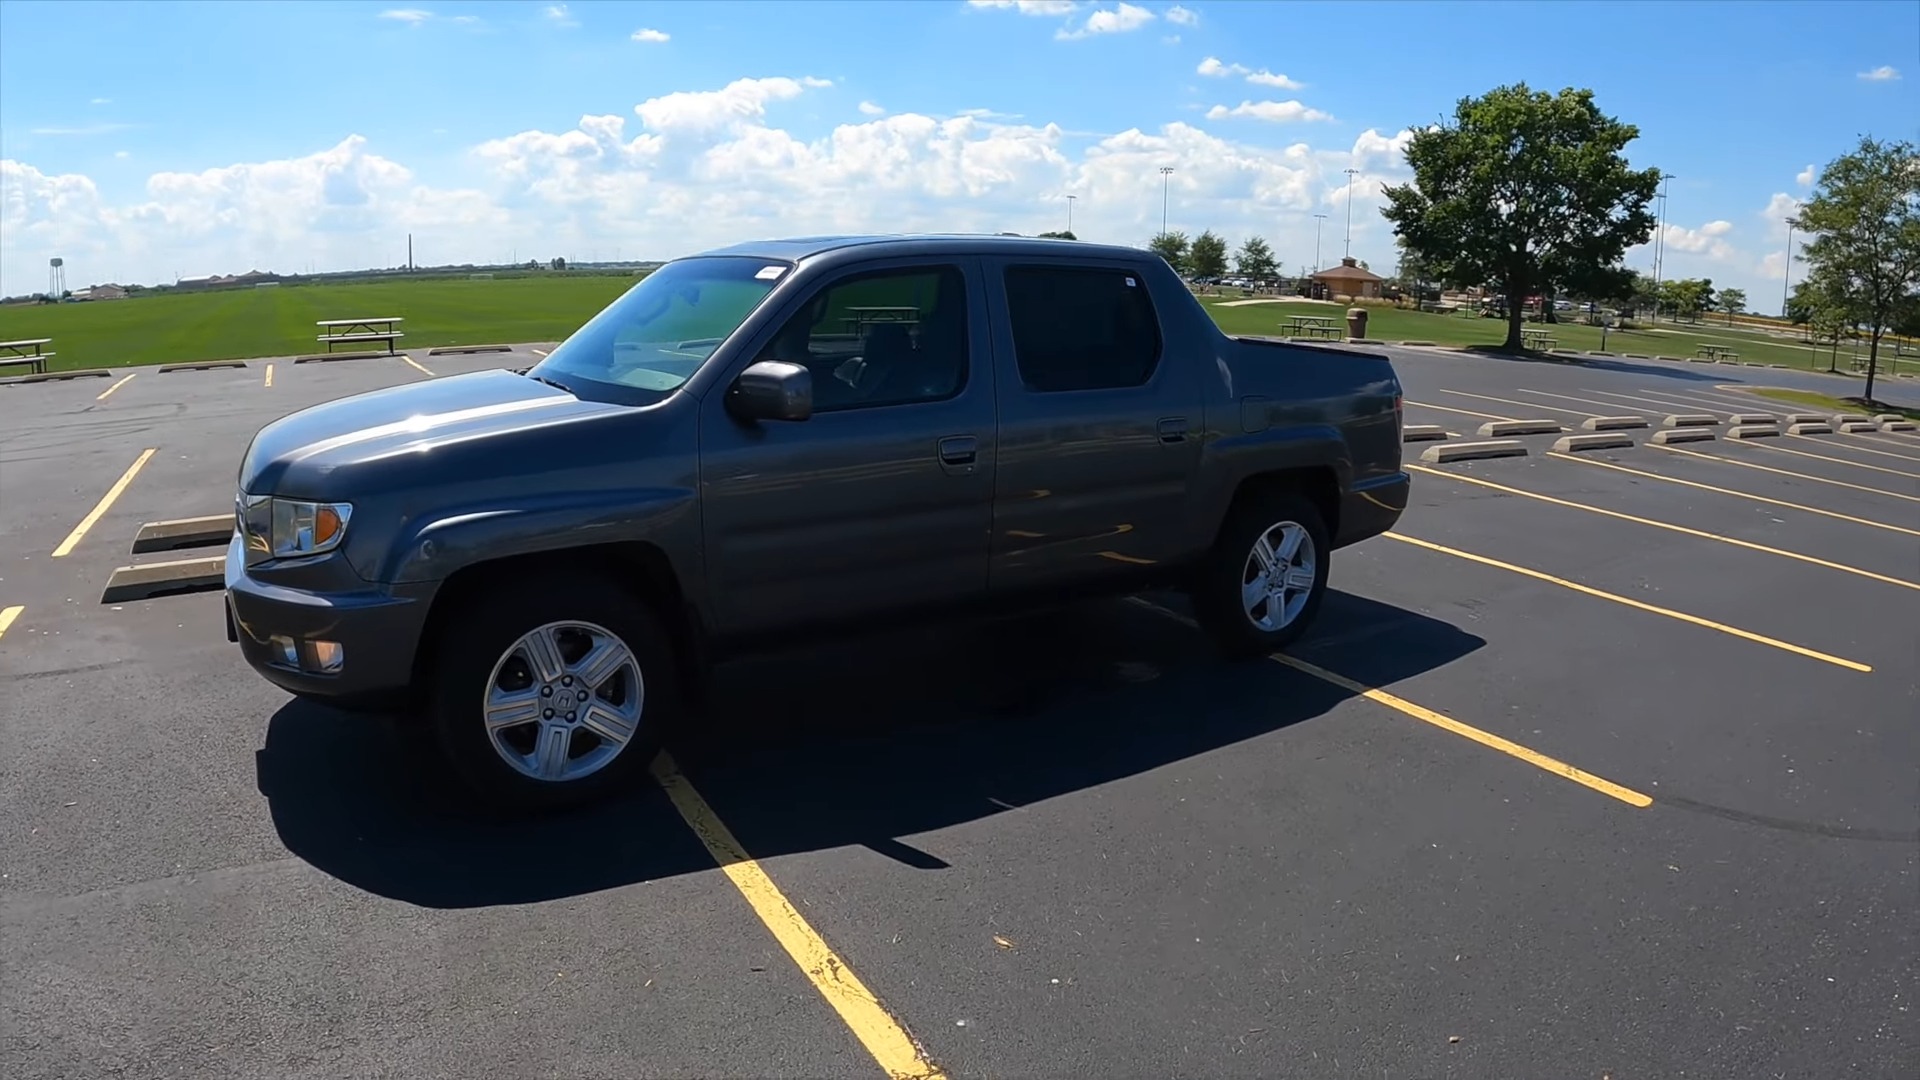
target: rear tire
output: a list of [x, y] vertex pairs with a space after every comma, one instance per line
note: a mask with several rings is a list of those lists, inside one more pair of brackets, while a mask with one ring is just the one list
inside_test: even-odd
[[1324, 596], [1330, 565], [1331, 546], [1323, 516], [1313, 502], [1295, 491], [1278, 491], [1244, 499], [1233, 508], [1189, 590], [1198, 621], [1228, 659], [1249, 659], [1278, 651], [1297, 640], [1313, 622]]
[[429, 719], [438, 749], [477, 803], [490, 810], [546, 810], [592, 803], [628, 786], [651, 764], [680, 713], [675, 653], [661, 624], [647, 606], [607, 579], [582, 574], [514, 583], [468, 598], [450, 617], [430, 674]]

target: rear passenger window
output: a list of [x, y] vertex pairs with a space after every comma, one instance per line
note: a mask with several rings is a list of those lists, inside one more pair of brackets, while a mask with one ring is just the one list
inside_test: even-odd
[[932, 266], [872, 272], [838, 280], [818, 293], [788, 321], [761, 358], [801, 363], [812, 371], [815, 412], [940, 401], [956, 396], [965, 385], [967, 370], [966, 285], [962, 272], [955, 266]]
[[1158, 323], [1143, 281], [1137, 274], [1120, 270], [1054, 267], [1013, 267], [1006, 270], [1006, 286], [1017, 367], [1028, 390], [1048, 392], [1136, 387], [1150, 380], [1162, 350]]

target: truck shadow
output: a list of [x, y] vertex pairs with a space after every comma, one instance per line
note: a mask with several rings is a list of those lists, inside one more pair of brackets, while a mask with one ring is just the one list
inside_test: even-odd
[[[1323, 715], [1351, 694], [1275, 663], [1223, 664], [1196, 630], [1132, 602], [1115, 600], [999, 623], [932, 627], [737, 662], [721, 667], [712, 706], [671, 751], [696, 787], [755, 858], [859, 845], [933, 872], [948, 865], [900, 839], [1006, 812], [1264, 736]], [[430, 760], [421, 760], [394, 724], [293, 700], [272, 717], [258, 762], [259, 783], [282, 841], [294, 855], [358, 888], [423, 907], [456, 908], [538, 902], [714, 868], [713, 859], [654, 784], [593, 808], [535, 818], [492, 821], [456, 810]], [[1314, 633], [1294, 654], [1370, 685], [1386, 685], [1447, 664], [1485, 645], [1483, 640], [1428, 617], [1331, 590]]]

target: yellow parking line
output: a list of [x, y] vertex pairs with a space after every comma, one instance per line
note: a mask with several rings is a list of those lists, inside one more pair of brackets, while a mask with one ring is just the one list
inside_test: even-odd
[[113, 393], [130, 380], [137, 376], [138, 372], [130, 373], [113, 383], [113, 384], [97, 395], [96, 400], [103, 400]]
[[1920, 464], [1920, 457], [1881, 450], [1859, 445], [1857, 441], [1861, 436], [1842, 435], [1831, 438], [1818, 438], [1807, 436], [1790, 434], [1786, 437], [1811, 442], [1823, 442], [1829, 445], [1847, 446], [1858, 452]]
[[1673, 453], [1682, 454], [1800, 479], [1916, 502], [1920, 502], [1920, 496], [1908, 495], [1813, 475], [1775, 468], [1724, 456], [1660, 444], [1647, 443], [1652, 447]]
[[652, 773], [690, 829], [698, 836], [716, 863], [801, 970], [890, 1078], [897, 1080], [944, 1080], [945, 1073], [929, 1060], [920, 1046], [797, 910], [680, 771], [669, 754], [662, 752], [653, 763]]
[[[1770, 451], [1783, 453], [1836, 463], [1879, 472], [1916, 479], [1920, 479], [1920, 473], [1908, 472], [1865, 463], [1853, 460], [1812, 453], [1769, 444], [1763, 441], [1748, 440], [1746, 444]], [[1819, 441], [1805, 436], [1789, 436], [1810, 441]]]
[[0, 610], [0, 638], [4, 635], [23, 611], [24, 607], [20, 605], [15, 605]]
[[408, 355], [402, 354], [400, 358], [406, 363], [429, 377], [433, 377], [434, 373], [424, 366], [414, 360]]
[[70, 553], [88, 531], [111, 506], [124, 491], [158, 448], [147, 448], [105, 494], [98, 503], [50, 555], [54, 557], [62, 557]]
[[1871, 666], [1744, 630], [1722, 623], [1608, 592], [1537, 570], [1390, 531], [1381, 535], [1389, 539], [1551, 583], [1583, 594], [1723, 633], [1739, 638], [1863, 673], [1872, 671]]
[[1580, 410], [1575, 410], [1532, 402], [1516, 400], [1444, 389], [1441, 392], [1519, 406], [1586, 417], [1592, 417], [1604, 415]]
[[[1268, 659], [1346, 690], [1413, 718], [1448, 731], [1636, 807], [1643, 808], [1653, 805], [1650, 797], [1586, 772], [1559, 760], [1391, 694], [1282, 653], [1271, 653]], [[1132, 603], [1192, 627], [1197, 625], [1193, 620], [1140, 598], [1130, 597]]]
[[1765, 504], [1792, 509], [1862, 525], [1920, 537], [1920, 531], [1778, 499], [1635, 469], [1612, 463], [1548, 450], [1547, 457], [1601, 467], [1689, 487], [1747, 499]]
[[1452, 412], [1492, 420], [1509, 420], [1513, 418], [1462, 409], [1428, 404], [1407, 400], [1403, 403], [1408, 406]]
[[263, 387], [268, 388], [272, 388], [273, 382], [274, 364], [268, 363], [265, 367], [265, 373]]
[[1496, 490], [1565, 507], [1583, 510], [1626, 521], [1786, 558], [1889, 584], [1920, 591], [1920, 583], [1884, 575], [1807, 555], [1705, 531], [1659, 521], [1511, 487], [1461, 473], [1449, 472], [1406, 462], [1404, 468]]

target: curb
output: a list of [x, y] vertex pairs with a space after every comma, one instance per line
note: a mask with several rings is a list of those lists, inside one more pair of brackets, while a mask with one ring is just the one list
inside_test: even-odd
[[455, 354], [466, 354], [488, 352], [512, 352], [513, 346], [504, 344], [494, 344], [490, 345], [454, 346], [431, 348], [427, 350], [427, 355], [432, 356]]
[[220, 361], [203, 361], [185, 362], [159, 365], [158, 369], [159, 373], [189, 370], [203, 370], [219, 368], [244, 368], [248, 366], [245, 360], [222, 360]]
[[1555, 442], [1553, 450], [1560, 453], [1570, 453], [1582, 451], [1631, 447], [1635, 445], [1633, 439], [1623, 434], [1574, 434], [1564, 436]]
[[228, 543], [234, 529], [234, 517], [231, 513], [204, 517], [150, 522], [141, 525], [132, 544], [131, 553], [136, 554], [164, 551]]
[[1901, 420], [1885, 421], [1879, 425], [1879, 430], [1883, 432], [1911, 432], [1920, 427], [1911, 421], [1900, 419]]
[[1747, 439], [1773, 437], [1778, 437], [1781, 433], [1778, 427], [1772, 424], [1756, 424], [1731, 427], [1726, 433], [1727, 438], [1740, 439]]
[[1442, 440], [1448, 439], [1448, 434], [1442, 425], [1406, 425], [1403, 429], [1403, 442], [1412, 442]]
[[147, 599], [162, 595], [206, 591], [225, 586], [225, 555], [211, 557], [126, 566], [114, 570], [100, 600], [104, 604]]
[[1432, 446], [1423, 451], [1420, 460], [1430, 463], [1442, 463], [1500, 457], [1527, 456], [1529, 451], [1523, 444], [1513, 440], [1458, 443]]
[[293, 362], [297, 364], [305, 363], [378, 358], [399, 355], [380, 352], [347, 352], [343, 353], [332, 353], [312, 354], [294, 357]]
[[1564, 430], [1558, 422], [1548, 420], [1530, 419], [1518, 420], [1488, 421], [1479, 427], [1478, 432], [1482, 437], [1500, 437], [1541, 434], [1557, 434]]
[[1803, 421], [1789, 424], [1786, 430], [1788, 434], [1808, 436], [1815, 435], [1833, 435], [1833, 428], [1828, 424], [1822, 421]]
[[28, 374], [0, 380], [0, 384], [16, 384], [39, 383], [53, 381], [64, 381], [69, 379], [91, 377], [110, 377], [113, 373], [110, 369], [97, 368]]
[[1588, 418], [1582, 422], [1582, 428], [1587, 431], [1594, 432], [1646, 428], [1650, 425], [1644, 418], [1637, 416], [1621, 416], [1607, 417], [1601, 416]]
[[1728, 416], [1727, 423], [1733, 426], [1759, 424], [1775, 424], [1779, 422], [1777, 417], [1771, 414], [1751, 413], [1736, 413]]
[[1708, 427], [1720, 424], [1719, 418], [1710, 414], [1674, 414], [1666, 417], [1663, 421], [1663, 427], [1670, 428], [1695, 427]]
[[1854, 422], [1841, 423], [1838, 429], [1841, 434], [1855, 434], [1875, 432], [1879, 430], [1879, 426], [1870, 422]]
[[1655, 431], [1648, 441], [1655, 445], [1667, 445], [1671, 444], [1715, 440], [1714, 432], [1704, 427], [1680, 427]]

